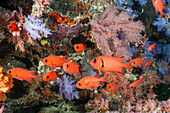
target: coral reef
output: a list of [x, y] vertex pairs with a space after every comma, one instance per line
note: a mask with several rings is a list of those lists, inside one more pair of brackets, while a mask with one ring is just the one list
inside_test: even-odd
[[[166, 113], [170, 112], [170, 106], [169, 84], [170, 80], [169, 71], [170, 56], [169, 31], [169, 0], [163, 0], [163, 5], [166, 9], [162, 11], [167, 14], [161, 20], [160, 15], [156, 15], [152, 0], [84, 0], [7, 0], [2, 2], [0, 9], [0, 66], [0, 100], [0, 107], [2, 104], [5, 106], [4, 113], [8, 112], [13, 113], [47, 113], [51, 112], [72, 113], [94, 113], [98, 112], [115, 113], [151, 113], [153, 112]], [[51, 60], [44, 58], [53, 55], [64, 57], [66, 62], [58, 67], [51, 67], [45, 64], [50, 62], [52, 66], [54, 61], [58, 63], [58, 59]], [[109, 60], [102, 57], [95, 59], [97, 56], [108, 55], [117, 59], [120, 64], [114, 68], [120, 68], [120, 71], [113, 72], [112, 66], [116, 64], [109, 63]], [[14, 76], [16, 72], [12, 72], [13, 76], [7, 74], [11, 68], [21, 68], [25, 70], [30, 70], [27, 73], [21, 76]], [[29, 73], [39, 77], [37, 82], [29, 76]], [[82, 76], [77, 76], [71, 74], [79, 71], [78, 75], [83, 71]], [[77, 64], [76, 69], [69, 65], [69, 62], [74, 62], [73, 65]], [[21, 81], [22, 76], [27, 80], [34, 82]], [[76, 51], [82, 47], [78, 45], [81, 43], [83, 47], [82, 51]], [[94, 63], [95, 67], [92, 67], [90, 61]], [[109, 72], [101, 71], [109, 69]], [[98, 75], [98, 79], [92, 76]], [[48, 73], [53, 71], [53, 75]], [[48, 80], [43, 79], [45, 76]], [[89, 88], [88, 86], [95, 86]]]
[[11, 76], [9, 75], [4, 76], [3, 73], [3, 67], [0, 66], [0, 101], [5, 101], [7, 98], [5, 94], [6, 93], [10, 92], [10, 90], [13, 86], [13, 81]]

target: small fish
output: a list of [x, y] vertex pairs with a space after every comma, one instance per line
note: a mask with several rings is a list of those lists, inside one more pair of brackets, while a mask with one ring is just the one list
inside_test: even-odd
[[0, 113], [3, 113], [4, 109], [4, 105], [2, 105], [0, 109]]
[[30, 82], [33, 83], [31, 79], [33, 78], [39, 83], [38, 79], [36, 78], [41, 77], [43, 76], [35, 76], [32, 74], [36, 71], [29, 71], [25, 69], [19, 68], [14, 68], [9, 70], [8, 69], [7, 74], [9, 74], [13, 76], [11, 77], [21, 80], [25, 80]]
[[65, 60], [66, 56], [62, 57], [55, 55], [50, 55], [52, 56], [45, 57], [42, 61], [44, 64], [45, 65], [52, 67], [62, 67], [64, 63], [67, 63], [69, 61]]
[[76, 75], [78, 78], [78, 73], [80, 73], [82, 77], [82, 73], [83, 72], [85, 71], [81, 71], [78, 69], [81, 67], [74, 62], [67, 62], [69, 63], [64, 63], [63, 66], [64, 71], [68, 73]]
[[82, 53], [85, 49], [86, 48], [85, 44], [81, 43], [79, 44], [75, 44], [74, 46], [74, 50], [78, 53]]
[[145, 57], [144, 59], [138, 58], [137, 58], [133, 60], [132, 61], [131, 65], [135, 67], [139, 67], [142, 68], [142, 66], [143, 66], [145, 62], [144, 63]]
[[101, 78], [98, 78], [98, 76], [99, 74], [94, 75], [96, 76], [88, 76], [84, 77], [79, 81], [77, 82], [76, 87], [82, 89], [93, 89], [90, 87], [99, 86], [103, 86], [99, 83], [102, 81], [103, 82], [110, 82], [104, 79], [106, 78], [108, 74]]
[[162, 20], [162, 15], [168, 16], [163, 12], [163, 9], [166, 9], [166, 7], [164, 7], [163, 2], [163, 0], [152, 0], [153, 6], [155, 7], [156, 15], [158, 12], [158, 10], [161, 14], [161, 18]]
[[92, 67], [105, 73], [115, 71], [113, 72], [123, 73], [123, 69], [124, 67], [130, 71], [130, 66], [131, 62], [125, 63], [123, 63], [123, 57], [114, 57], [107, 55], [101, 55], [103, 56], [99, 56], [97, 57], [92, 59], [89, 63]]
[[57, 81], [58, 76], [62, 81], [64, 80], [60, 77], [64, 75], [65, 74], [58, 75], [59, 71], [52, 71], [54, 70], [50, 71], [44, 74], [43, 76], [43, 80], [46, 81]]
[[154, 60], [147, 61], [144, 63], [144, 67], [148, 67], [156, 60], [152, 59]]
[[115, 92], [118, 88], [118, 85], [113, 83], [109, 83], [111, 84], [107, 84], [106, 87], [107, 91], [111, 92]]
[[156, 43], [151, 44], [148, 48], [149, 52], [153, 51], [155, 47]]
[[145, 78], [138, 80], [132, 83], [132, 85], [131, 83], [129, 87], [132, 88], [136, 87], [138, 85], [144, 81], [144, 80], [148, 80]]

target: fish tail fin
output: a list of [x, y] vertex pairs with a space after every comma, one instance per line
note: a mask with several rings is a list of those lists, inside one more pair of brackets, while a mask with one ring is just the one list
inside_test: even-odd
[[87, 71], [85, 70], [80, 70], [80, 68], [83, 66], [79, 66], [79, 71], [79, 72], [82, 78], [82, 73]]
[[131, 71], [130, 65], [132, 64], [133, 60], [124, 64], [124, 67], [130, 71]]
[[108, 74], [101, 78], [101, 81], [108, 82], [110, 82], [104, 79], [110, 74]]
[[58, 76], [63, 82], [63, 80], [62, 76], [65, 74], [58, 75]]
[[37, 78], [44, 76], [42, 75], [38, 76], [34, 76], [34, 79], [39, 83], [40, 83], [38, 79]]
[[162, 8], [166, 10], [166, 7], [164, 7]]
[[163, 15], [167, 17], [169, 16], [167, 15], [166, 15], [163, 11], [162, 13]]

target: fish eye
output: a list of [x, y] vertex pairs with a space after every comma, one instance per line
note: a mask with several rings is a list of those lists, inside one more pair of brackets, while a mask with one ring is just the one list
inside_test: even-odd
[[135, 62], [132, 63], [135, 64]]
[[10, 70], [9, 73], [12, 73]]
[[49, 78], [49, 76], [46, 77]]
[[108, 87], [111, 88], [111, 86]]
[[77, 46], [77, 49], [79, 49], [79, 46]]
[[94, 63], [96, 63], [96, 59], [94, 59]]
[[81, 83], [79, 83], [79, 86], [81, 86]]
[[46, 58], [45, 61], [46, 62], [48, 62]]
[[130, 87], [133, 88], [133, 86]]
[[68, 67], [69, 67], [68, 63], [67, 66]]

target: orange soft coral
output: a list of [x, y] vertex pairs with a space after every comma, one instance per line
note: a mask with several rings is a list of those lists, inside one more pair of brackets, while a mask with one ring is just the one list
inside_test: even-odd
[[13, 86], [12, 81], [13, 83], [12, 77], [9, 75], [4, 76], [3, 73], [3, 67], [0, 66], [0, 98], [1, 96], [0, 101], [5, 101], [6, 99], [5, 93], [9, 92], [10, 91], [9, 88], [10, 90]]

